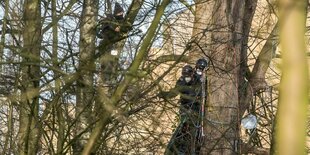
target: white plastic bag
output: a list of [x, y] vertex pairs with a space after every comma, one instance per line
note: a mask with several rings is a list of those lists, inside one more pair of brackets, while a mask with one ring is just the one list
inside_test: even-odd
[[257, 127], [257, 120], [256, 116], [255, 116], [251, 114], [248, 115], [244, 118], [241, 120], [241, 125], [246, 129], [253, 129]]

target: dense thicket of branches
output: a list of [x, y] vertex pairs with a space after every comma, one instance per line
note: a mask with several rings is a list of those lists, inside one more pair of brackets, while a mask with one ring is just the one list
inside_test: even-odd
[[[208, 101], [206, 106], [205, 129], [206, 135], [202, 154], [227, 154], [242, 153], [267, 154], [272, 142], [275, 114], [277, 110], [278, 85], [280, 77], [278, 66], [281, 58], [277, 48], [277, 8], [273, 1], [241, 0], [223, 1], [197, 0], [193, 1], [181, 0], [145, 0], [119, 1], [125, 11], [125, 24], [133, 26], [113, 40], [101, 40], [96, 37], [96, 28], [100, 18], [113, 11], [115, 0], [5, 0], [0, 2], [1, 6], [0, 75], [0, 154], [144, 154], [149, 153], [162, 154], [170, 137], [178, 122], [178, 97], [167, 100], [160, 99], [157, 94], [161, 91], [171, 89], [180, 75], [180, 68], [186, 63], [191, 65], [200, 57], [208, 58], [209, 66], [207, 73], [208, 79]], [[252, 130], [245, 130], [240, 124], [242, 117], [252, 113], [259, 118], [258, 127]], [[106, 80], [102, 69], [111, 60], [109, 56], [110, 47], [118, 51], [118, 55], [112, 58], [116, 69], [109, 75], [110, 79]]]

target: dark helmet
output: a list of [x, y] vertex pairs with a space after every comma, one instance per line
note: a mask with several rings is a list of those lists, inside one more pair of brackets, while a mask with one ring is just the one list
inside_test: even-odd
[[114, 11], [114, 15], [118, 15], [117, 14], [122, 12], [123, 14], [124, 12], [124, 11], [121, 5], [117, 2], [115, 4]]
[[202, 59], [198, 59], [196, 63], [196, 68], [203, 69], [206, 67], [207, 67], [207, 61], [205, 59], [201, 58]]
[[192, 67], [189, 65], [185, 65], [182, 69], [182, 75], [185, 76], [191, 76], [192, 75], [194, 71]]

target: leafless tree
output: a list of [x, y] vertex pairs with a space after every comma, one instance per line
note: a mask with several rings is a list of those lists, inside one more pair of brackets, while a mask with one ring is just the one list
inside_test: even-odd
[[[124, 7], [125, 15], [124, 25], [130, 25], [130, 29], [126, 30], [113, 41], [96, 39], [96, 27], [100, 18], [113, 11], [116, 0], [97, 1], [85, 0], [44, 0], [38, 1], [6, 0], [0, 2], [3, 13], [0, 48], [1, 56], [0, 97], [0, 124], [5, 127], [0, 129], [0, 154], [144, 154], [149, 153], [162, 154], [172, 133], [178, 124], [178, 97], [166, 100], [158, 98], [158, 93], [173, 87], [180, 74], [180, 68], [185, 64], [193, 65], [197, 59], [203, 57], [208, 59], [209, 67], [207, 72], [208, 82], [208, 95], [206, 107], [205, 126], [205, 137], [201, 154], [268, 154], [267, 148], [272, 146], [274, 121], [278, 100], [277, 83], [280, 76], [275, 66], [281, 58], [277, 52], [277, 37], [278, 29], [276, 9], [273, 1], [262, 2], [254, 0], [248, 1], [235, 0], [227, 1], [195, 0], [194, 2], [183, 0], [178, 1], [164, 0], [157, 1], [147, 0], [117, 1]], [[104, 80], [102, 68], [107, 65], [111, 45], [119, 52], [113, 59], [115, 69], [109, 80]], [[245, 130], [240, 125], [242, 117], [250, 113], [259, 117], [258, 127], [254, 130]]]

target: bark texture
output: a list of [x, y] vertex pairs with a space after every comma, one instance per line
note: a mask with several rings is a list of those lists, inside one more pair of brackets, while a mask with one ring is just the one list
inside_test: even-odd
[[19, 155], [33, 154], [37, 153], [40, 135], [38, 127], [39, 119], [38, 113], [39, 107], [39, 97], [40, 71], [40, 55], [41, 41], [42, 37], [41, 32], [42, 25], [41, 24], [41, 9], [39, 0], [28, 0], [24, 2], [23, 22], [24, 22], [23, 38], [24, 44], [22, 50], [22, 63], [21, 68], [22, 72], [21, 95], [21, 100], [19, 108], [20, 112], [19, 119], [20, 126], [19, 127]]
[[211, 65], [208, 73], [209, 97], [206, 114], [206, 127], [205, 131], [206, 135], [202, 152], [202, 154], [221, 154], [225, 155], [232, 154], [239, 154], [241, 150], [240, 148], [241, 144], [239, 139], [240, 111], [240, 97], [245, 93], [240, 91], [240, 87], [244, 86], [245, 80], [246, 63], [247, 39], [250, 29], [252, 20], [256, 6], [256, 0], [249, 2], [238, 0], [234, 0], [228, 1], [224, 0], [220, 0], [214, 2], [211, 24], [211, 48], [209, 52], [210, 64]]
[[280, 14], [279, 26], [281, 51], [283, 61], [281, 82], [280, 87], [279, 103], [277, 116], [276, 129], [276, 149], [273, 153], [281, 155], [302, 154], [306, 154], [306, 135], [308, 123], [308, 113], [309, 87], [308, 70], [306, 50], [305, 41], [307, 5], [309, 1], [301, 0], [282, 0], [279, 2]]
[[98, 8], [98, 0], [84, 0], [83, 4], [83, 8], [81, 17], [80, 38], [80, 62], [79, 60], [80, 77], [77, 82], [77, 98], [76, 117], [77, 121], [76, 128], [76, 135], [80, 135], [76, 142], [74, 146], [74, 154], [80, 154], [88, 140], [90, 135], [92, 121], [94, 117], [92, 115], [92, 109], [94, 101], [94, 74], [95, 68], [94, 57], [96, 48], [95, 43], [96, 31]]

